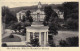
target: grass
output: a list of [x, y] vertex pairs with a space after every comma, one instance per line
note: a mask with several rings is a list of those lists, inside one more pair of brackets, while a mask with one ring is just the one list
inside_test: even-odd
[[17, 37], [19, 36], [14, 36], [14, 38], [9, 38], [9, 36], [8, 36], [4, 38], [3, 37], [2, 42], [21, 42], [21, 38]]

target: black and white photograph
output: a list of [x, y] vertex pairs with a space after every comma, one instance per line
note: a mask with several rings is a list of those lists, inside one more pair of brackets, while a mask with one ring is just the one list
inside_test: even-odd
[[6, 3], [4, 2], [2, 3], [1, 12], [2, 13], [1, 16], [1, 33], [2, 31], [1, 36], [1, 42], [2, 42], [1, 46], [4, 47], [79, 47], [79, 11], [78, 13], [79, 9], [79, 2], [44, 2], [38, 1], [36, 2], [9, 2], [11, 3], [7, 2]]

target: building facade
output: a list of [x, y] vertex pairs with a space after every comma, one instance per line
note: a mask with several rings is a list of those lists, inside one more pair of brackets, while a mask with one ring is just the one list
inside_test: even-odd
[[[33, 19], [33, 21], [43, 21], [45, 16], [45, 14], [43, 10], [41, 10], [42, 6], [40, 1], [38, 4], [38, 9], [36, 11], [32, 10], [29, 11], [31, 11], [31, 15]], [[22, 21], [21, 20], [23, 17], [24, 15], [26, 18], [26, 14], [27, 10], [23, 10], [21, 11], [16, 14], [18, 21]]]
[[[37, 8], [37, 10], [29, 10], [31, 11], [31, 15], [33, 19], [33, 21], [44, 21], [45, 15], [44, 10], [40, 9], [42, 8], [42, 6], [41, 2], [39, 2]], [[22, 20], [20, 19], [22, 19], [24, 15], [26, 18], [26, 14], [27, 10], [23, 10], [21, 11], [17, 13], [16, 12], [16, 16], [18, 20], [18, 22]], [[59, 18], [64, 19], [63, 14], [64, 16], [64, 12], [62, 12], [57, 9], [53, 9], [58, 15]]]
[[38, 4], [38, 9], [35, 11], [31, 13], [32, 18], [33, 16], [33, 21], [44, 21], [45, 14], [43, 10], [41, 10], [42, 6], [40, 1]]

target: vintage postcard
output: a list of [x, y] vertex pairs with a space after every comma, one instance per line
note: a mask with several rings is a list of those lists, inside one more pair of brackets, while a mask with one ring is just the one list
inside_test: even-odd
[[71, 0], [73, 1], [67, 0], [60, 0], [62, 1], [56, 0], [58, 1], [52, 0], [47, 1], [49, 0], [0, 0], [0, 4], [1, 10], [0, 9], [1, 16], [0, 14], [1, 22], [0, 26], [1, 32], [0, 36], [1, 42], [1, 51], [5, 51], [3, 50], [10, 51], [16, 51], [20, 50], [18, 51], [32, 50], [30, 51], [34, 50], [41, 51], [41, 50], [46, 51], [55, 51], [59, 50], [64, 51], [73, 51], [77, 50], [78, 51], [79, 47], [79, 1], [77, 0]]

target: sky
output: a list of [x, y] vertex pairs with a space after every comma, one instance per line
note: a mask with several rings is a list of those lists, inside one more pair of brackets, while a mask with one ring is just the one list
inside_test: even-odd
[[[7, 3], [3, 2], [2, 5], [3, 6], [8, 6], [10, 8], [19, 7], [23, 6], [27, 6], [38, 5], [38, 2], [5, 2]], [[45, 2], [41, 2], [41, 4], [62, 4], [64, 2], [53, 3], [55, 2], [47, 2], [49, 3]]]
[[58, 0], [47, 0], [49, 1], [45, 0], [8, 0], [10, 1], [4, 0], [5, 1], [1, 0], [2, 2], [1, 1], [1, 6], [8, 6], [10, 8], [18, 7], [27, 6], [37, 5], [39, 1], [40, 2], [42, 3], [40, 4], [61, 4], [66, 1], [60, 0], [56, 1]]

